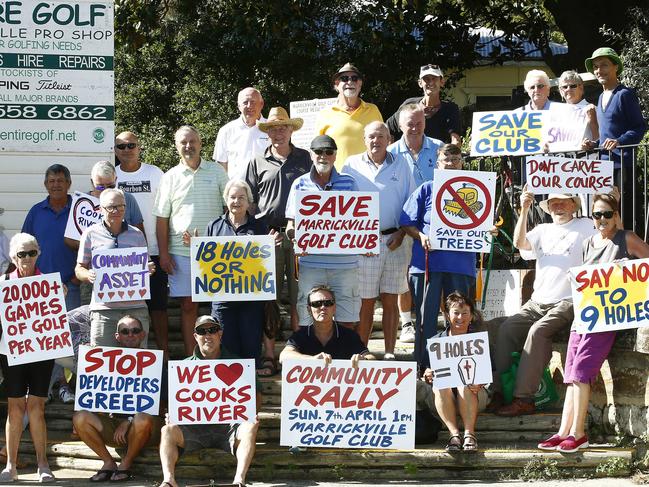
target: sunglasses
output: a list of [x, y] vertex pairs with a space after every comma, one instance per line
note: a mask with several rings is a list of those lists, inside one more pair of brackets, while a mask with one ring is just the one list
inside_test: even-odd
[[334, 154], [335, 152], [335, 150], [331, 149], [314, 149], [313, 152], [317, 155], [325, 155], [330, 156]]
[[18, 258], [23, 259], [27, 257], [27, 256], [32, 257], [36, 257], [38, 254], [38, 250], [30, 250], [28, 251], [20, 251], [16, 254]]
[[606, 219], [611, 219], [614, 215], [615, 211], [605, 211], [603, 212], [594, 212], [592, 213], [592, 217], [597, 220], [601, 219], [603, 217]]
[[137, 335], [141, 333], [142, 332], [142, 328], [122, 328], [119, 330], [119, 334], [124, 336], [133, 335]]
[[103, 207], [106, 211], [110, 213], [114, 213], [125, 209], [126, 205], [124, 204], [117, 204], [119, 205], [115, 205], [107, 206]]
[[129, 149], [133, 149], [137, 147], [137, 143], [131, 143], [124, 143], [116, 144], [115, 147], [120, 150]]
[[329, 299], [325, 300], [321, 300], [310, 302], [309, 305], [313, 308], [319, 308], [323, 306], [327, 307], [331, 307], [335, 304], [335, 300], [333, 299]]
[[112, 189], [116, 187], [115, 183], [111, 183], [113, 184], [105, 185], [96, 185], [94, 186], [96, 190], [101, 191], [105, 190], [106, 189]]
[[340, 75], [338, 79], [343, 82], [347, 82], [349, 81], [356, 82], [360, 80], [361, 79], [360, 76], [354, 75], [348, 76], [350, 75]]
[[567, 85], [560, 86], [562, 90], [575, 89], [580, 85], [577, 84], [569, 84]]
[[209, 327], [204, 327], [195, 329], [195, 333], [202, 336], [209, 334], [214, 334], [218, 333], [221, 329], [221, 327], [217, 325]]
[[423, 70], [428, 69], [433, 69], [437, 70], [440, 69], [439, 65], [432, 64], [426, 64], [428, 65], [424, 65], [419, 69]]

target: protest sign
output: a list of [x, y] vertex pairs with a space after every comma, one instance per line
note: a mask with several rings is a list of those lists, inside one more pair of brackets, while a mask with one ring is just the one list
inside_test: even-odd
[[427, 346], [433, 377], [433, 384], [435, 388], [440, 389], [462, 387], [468, 385], [485, 385], [492, 382], [492, 372], [489, 348], [489, 341], [487, 332], [479, 332], [453, 336], [428, 338]]
[[649, 326], [649, 258], [611, 263], [590, 265], [571, 268], [570, 272], [574, 310], [574, 325], [578, 333], [592, 333], [628, 329]]
[[254, 422], [256, 417], [256, 387], [255, 364], [253, 359], [241, 359], [237, 360], [193, 360], [170, 361], [168, 371], [169, 398], [168, 407], [170, 421], [174, 424], [210, 424]]
[[282, 374], [281, 445], [294, 446], [377, 449], [414, 449], [414, 439], [416, 390], [416, 364], [411, 362], [382, 362], [360, 361], [358, 368], [353, 368], [349, 360], [333, 360], [329, 366], [325, 366], [322, 361], [306, 360], [293, 360], [283, 363]]
[[325, 99], [317, 99], [297, 101], [290, 102], [289, 109], [291, 118], [302, 118], [304, 122], [302, 128], [293, 132], [291, 139], [292, 144], [302, 149], [309, 150], [311, 141], [319, 134], [316, 131], [316, 122], [318, 113], [323, 109], [336, 104], [337, 98], [327, 98]]
[[484, 320], [487, 321], [499, 317], [511, 316], [519, 311], [522, 304], [522, 284], [523, 276], [526, 270], [512, 269], [508, 270], [491, 270], [489, 274], [489, 278], [481, 312]]
[[328, 191], [314, 192], [296, 191], [295, 246], [296, 253], [321, 254], [364, 254], [368, 253], [379, 254], [380, 248], [379, 203], [377, 192], [338, 191]]
[[93, 302], [101, 302], [106, 303], [150, 299], [150, 275], [148, 267], [148, 252], [147, 247], [133, 247], [129, 248], [106, 249], [93, 251], [91, 262], [92, 269], [97, 274], [93, 287]]
[[0, 347], [0, 353], [6, 354], [10, 366], [70, 356], [74, 355], [66, 312], [64, 291], [59, 272], [24, 278], [0, 281], [0, 309], [3, 334]]
[[160, 350], [144, 350], [132, 348], [123, 348], [80, 345], [79, 349], [75, 403], [75, 411], [82, 410], [107, 413], [126, 414], [147, 413], [155, 416], [159, 414], [162, 370], [164, 353]]
[[488, 232], [493, 226], [493, 205], [495, 194], [496, 173], [486, 172], [451, 170], [443, 170], [435, 169], [434, 174], [432, 196], [433, 202], [429, 238], [433, 249], [456, 251], [489, 252], [491, 245], [491, 237]]
[[547, 122], [544, 127], [544, 142], [548, 152], [557, 152], [580, 151], [582, 142], [585, 137], [586, 129], [588, 125], [588, 118], [586, 107], [567, 103], [553, 103], [547, 115]]
[[471, 138], [471, 156], [506, 155], [521, 155], [543, 153], [543, 129], [547, 119], [547, 111], [497, 111], [495, 112], [474, 112]]
[[527, 189], [535, 194], [565, 193], [580, 194], [594, 194], [600, 192], [607, 192], [613, 187], [613, 176], [614, 162], [591, 159], [582, 159], [547, 156], [527, 156], [526, 161]]
[[274, 300], [276, 296], [275, 253], [274, 237], [269, 235], [222, 237], [195, 237], [191, 239], [190, 252], [192, 295], [192, 301], [247, 301]]
[[75, 191], [73, 197], [64, 235], [64, 237], [79, 241], [81, 236], [85, 229], [96, 223], [100, 222], [102, 218], [100, 207], [99, 199], [87, 194]]

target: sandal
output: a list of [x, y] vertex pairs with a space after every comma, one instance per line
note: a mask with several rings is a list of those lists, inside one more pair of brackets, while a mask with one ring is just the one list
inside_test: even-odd
[[463, 446], [463, 450], [466, 452], [476, 452], [478, 449], [478, 444], [476, 436], [470, 433], [465, 433], [464, 438]]
[[91, 482], [104, 482], [109, 481], [112, 477], [112, 475], [118, 470], [108, 469], [100, 469], [88, 480]]
[[129, 469], [126, 469], [122, 470], [115, 470], [110, 478], [110, 482], [125, 482], [130, 480], [133, 478]]
[[43, 468], [38, 467], [40, 468], [37, 469], [37, 474], [39, 478], [39, 482], [42, 483], [49, 483], [57, 481], [49, 467]]
[[257, 371], [257, 376], [262, 377], [271, 377], [277, 374], [279, 370], [278, 369], [278, 364], [276, 360], [269, 357], [262, 358], [261, 366], [257, 368], [256, 373]]
[[451, 435], [445, 448], [446, 451], [450, 453], [454, 452], [458, 452], [462, 450], [462, 439], [460, 435], [458, 434], [453, 434], [455, 435]]

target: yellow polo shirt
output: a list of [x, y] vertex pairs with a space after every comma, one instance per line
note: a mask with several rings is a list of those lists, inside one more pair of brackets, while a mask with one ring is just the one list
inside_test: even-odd
[[384, 121], [377, 105], [361, 101], [360, 105], [354, 112], [348, 112], [337, 105], [325, 108], [319, 112], [316, 121], [316, 132], [320, 135], [328, 135], [334, 139], [338, 148], [335, 166], [340, 171], [349, 156], [367, 151], [364, 142], [364, 127], [374, 121]]

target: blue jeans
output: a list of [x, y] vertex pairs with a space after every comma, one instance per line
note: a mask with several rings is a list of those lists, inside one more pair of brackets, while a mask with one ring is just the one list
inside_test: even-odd
[[231, 301], [229, 302], [213, 302], [212, 307], [212, 314], [223, 326], [222, 342], [226, 349], [240, 357], [246, 359], [253, 358], [259, 366], [264, 321], [265, 317], [264, 309], [265, 301]]
[[[441, 272], [429, 272], [429, 283], [425, 286], [425, 273], [419, 273], [409, 274], [409, 284], [413, 299], [416, 315], [415, 332], [415, 349], [413, 357], [420, 365], [429, 364], [426, 347], [426, 340], [436, 335], [442, 290], [445, 296], [456, 290], [473, 299], [472, 293], [475, 286], [475, 277], [461, 274]], [[423, 322], [423, 337], [421, 334], [422, 324]]]

